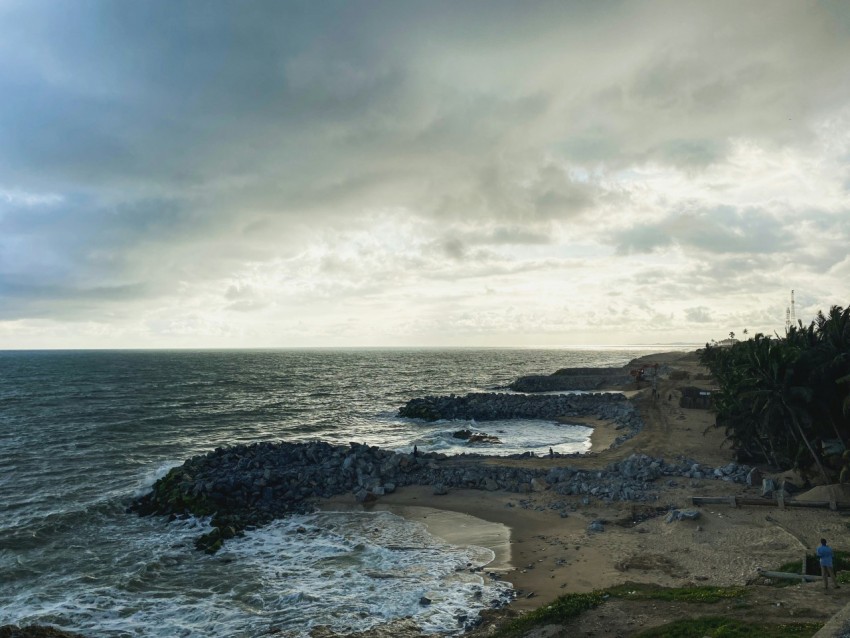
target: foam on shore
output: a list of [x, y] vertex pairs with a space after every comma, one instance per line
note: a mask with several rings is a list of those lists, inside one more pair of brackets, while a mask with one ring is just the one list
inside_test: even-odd
[[[486, 520], [469, 514], [426, 506], [398, 504], [377, 503], [368, 507], [373, 511], [387, 511], [410, 521], [424, 525], [431, 535], [451, 545], [461, 547], [483, 547], [493, 552], [493, 560], [486, 564], [486, 572], [506, 572], [513, 569], [511, 550], [511, 531], [509, 527], [501, 523]], [[334, 510], [345, 511], [364, 511], [365, 507], [355, 504], [344, 504], [338, 499], [333, 499], [324, 505]]]

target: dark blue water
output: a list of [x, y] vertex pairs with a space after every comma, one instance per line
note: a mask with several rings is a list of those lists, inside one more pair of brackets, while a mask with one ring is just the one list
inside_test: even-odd
[[[561, 367], [619, 365], [646, 352], [636, 349], [578, 350], [483, 350], [97, 351], [0, 352], [0, 623], [45, 622], [101, 636], [256, 636], [272, 628], [295, 637], [317, 622], [328, 622], [340, 629], [360, 629], [395, 616], [422, 612], [414, 604], [422, 587], [443, 588], [454, 596], [420, 623], [434, 632], [450, 630], [451, 606], [470, 604], [480, 583], [452, 581], [455, 562], [470, 560], [469, 550], [441, 551], [431, 570], [438, 581], [394, 587], [391, 602], [379, 600], [374, 609], [356, 609], [344, 587], [327, 586], [333, 577], [312, 581], [295, 567], [330, 558], [352, 561], [350, 577], [366, 592], [371, 590], [366, 565], [395, 560], [397, 573], [431, 558], [387, 555], [387, 538], [369, 537], [371, 527], [352, 514], [330, 526], [324, 518], [312, 541], [290, 535], [289, 522], [280, 524], [211, 558], [191, 550], [191, 540], [203, 530], [204, 521], [171, 522], [125, 514], [126, 505], [170, 467], [190, 456], [222, 446], [251, 441], [321, 439], [343, 443], [354, 440], [402, 449], [413, 446], [459, 452], [445, 442], [453, 424], [426, 425], [394, 416], [400, 404], [419, 395], [489, 390], [524, 374], [552, 372]], [[579, 431], [544, 423], [523, 426], [522, 436], [508, 424], [497, 424], [509, 448], [585, 445]], [[384, 527], [405, 538], [421, 533], [399, 519]], [[353, 560], [365, 545], [373, 554]], [[267, 555], [269, 547], [276, 547], [274, 561]]]

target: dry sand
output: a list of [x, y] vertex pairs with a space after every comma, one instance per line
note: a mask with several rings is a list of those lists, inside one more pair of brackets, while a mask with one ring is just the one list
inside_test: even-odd
[[[653, 484], [659, 499], [649, 503], [605, 503], [594, 500], [583, 506], [580, 497], [564, 497], [551, 492], [524, 494], [457, 489], [444, 496], [434, 496], [430, 487], [405, 487], [368, 507], [386, 510], [425, 523], [433, 534], [453, 544], [471, 544], [492, 547], [498, 558], [487, 570], [499, 571], [522, 593], [512, 606], [522, 610], [536, 607], [566, 592], [582, 592], [630, 581], [672, 586], [695, 584], [744, 585], [757, 579], [757, 568], [775, 569], [784, 562], [799, 560], [805, 550], [813, 551], [822, 536], [830, 540], [833, 548], [850, 550], [845, 514], [824, 509], [780, 509], [773, 506], [734, 507], [723, 505], [701, 507], [700, 520], [666, 523], [660, 512], [669, 506], [691, 507], [690, 496], [759, 495], [758, 490], [717, 480], [677, 479], [674, 487], [664, 477]], [[691, 380], [660, 382], [660, 401], [652, 402], [649, 389], [639, 390], [634, 398], [647, 425], [639, 435], [615, 449], [607, 449], [616, 435], [610, 423], [588, 420], [595, 428], [592, 453], [576, 459], [519, 459], [515, 464], [550, 468], [561, 464], [580, 469], [598, 468], [637, 452], [670, 459], [683, 456], [714, 467], [734, 461], [732, 453], [723, 443], [723, 433], [711, 427], [714, 418], [708, 411], [679, 409], [680, 388], [691, 385], [710, 387], [710, 381], [692, 379], [702, 371], [693, 353], [668, 353], [643, 358], [690, 372]], [[349, 495], [326, 501], [324, 509], [360, 508]], [[552, 500], [565, 501], [574, 508], [565, 519], [546, 505]], [[590, 521], [605, 520], [605, 532], [587, 532]], [[850, 600], [850, 587], [834, 593], [844, 599]], [[818, 596], [820, 584], [806, 586]]]

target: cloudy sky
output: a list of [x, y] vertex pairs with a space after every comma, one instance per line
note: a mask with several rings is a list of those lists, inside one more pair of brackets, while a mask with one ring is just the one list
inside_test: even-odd
[[642, 2], [430, 1], [144, 2], [0, 0], [0, 347], [500, 346], [702, 342], [734, 332], [782, 332], [791, 289], [796, 289], [798, 317], [809, 321], [817, 310], [850, 301], [850, 3], [824, 1]]

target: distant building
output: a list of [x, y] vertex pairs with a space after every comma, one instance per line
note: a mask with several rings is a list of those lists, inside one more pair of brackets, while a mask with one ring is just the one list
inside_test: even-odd
[[709, 409], [712, 404], [712, 391], [703, 388], [693, 387], [686, 387], [681, 390], [682, 393], [679, 404], [681, 408], [692, 409]]

